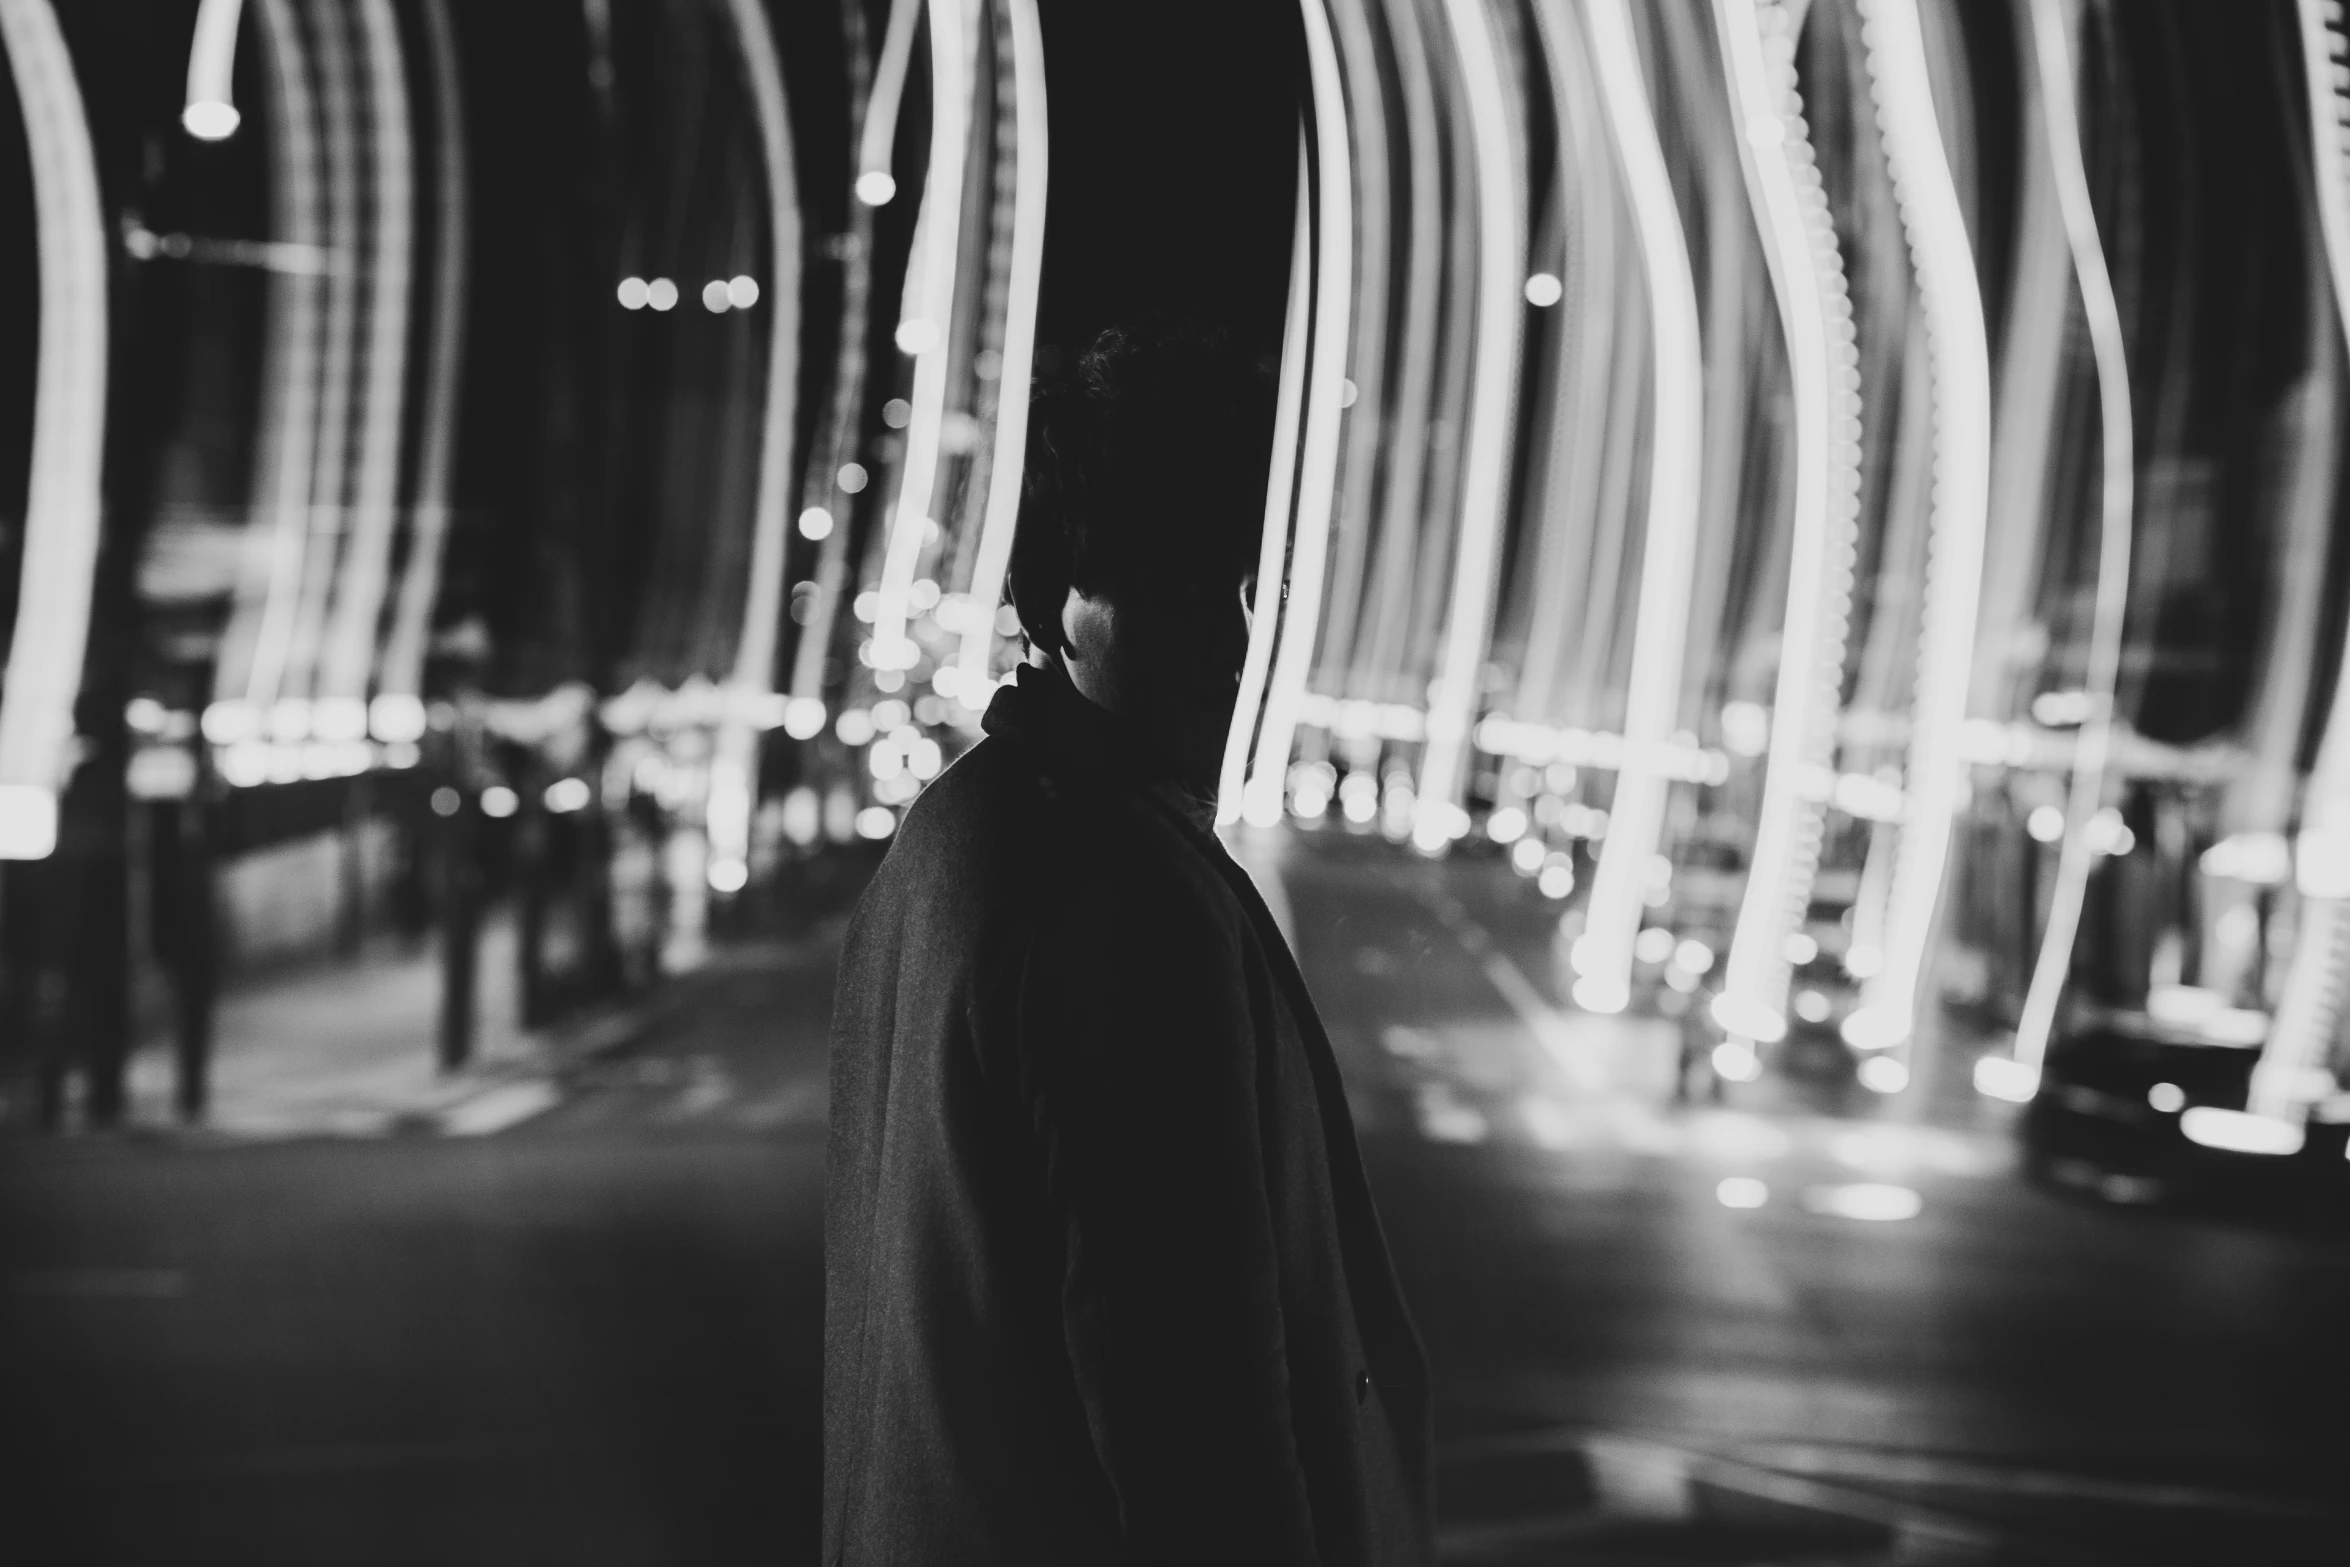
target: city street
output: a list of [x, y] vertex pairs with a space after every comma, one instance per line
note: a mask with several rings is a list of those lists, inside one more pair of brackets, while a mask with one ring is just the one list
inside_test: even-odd
[[[1339, 1052], [1391, 1238], [1439, 1378], [1446, 1556], [1459, 1562], [2336, 1561], [2340, 1457], [2350, 1449], [2350, 1252], [2340, 1236], [2049, 1192], [2019, 1174], [2009, 1131], [1945, 1069], [1917, 1093], [1841, 1106], [1768, 1075], [1715, 1103], [1673, 1104], [1671, 1024], [1581, 1016], [1563, 1005], [1551, 904], [1497, 861], [1430, 862], [1330, 832], [1246, 845], [1251, 870], [1274, 881]], [[804, 944], [732, 946], [658, 998], [636, 1043], [564, 1069], [550, 1109], [493, 1133], [239, 1142], [158, 1134], [15, 1139], [0, 1148], [7, 1290], [0, 1400], [9, 1440], [6, 1559], [31, 1563], [688, 1563], [813, 1561], [817, 1528], [821, 1197], [830, 925]]]
[[[1197, 1226], [1147, 1178], [1108, 1203], [1087, 1138], [1135, 1152], [1183, 1109], [1140, 1043], [1153, 986], [1024, 975], [1020, 1014], [1113, 1017], [1105, 1058], [1042, 1043], [1052, 1148], [1004, 1138], [958, 1074], [830, 1078], [827, 1043], [848, 910], [891, 844], [938, 843], [892, 961], [954, 976], [1017, 945], [993, 834], [1136, 757], [1209, 798], [1317, 997], [1434, 1389], [1437, 1553], [1449, 1567], [2350, 1564], [2350, 13], [2292, 0], [0, 0], [0, 1567], [701, 1567], [821, 1556], [827, 1127], [873, 1212], [841, 1246], [876, 1454], [843, 1560], [959, 1561], [997, 1513], [1090, 1529], [1084, 1491], [973, 1480], [989, 1454], [1090, 1452], [1066, 1420], [1017, 1421], [1035, 1376], [969, 1387], [933, 1349], [981, 1314], [991, 1354], [1039, 1269], [1000, 1248], [938, 1285], [932, 1148], [1008, 1147], [1072, 1191], [1071, 1354], [1098, 1328], [1115, 1411], [1282, 1355], [1291, 1430], [1235, 1418], [1186, 1450], [1295, 1459], [1284, 1514], [1203, 1482], [1201, 1538], [1388, 1539], [1426, 1521], [1385, 1482], [1394, 1291], [1364, 1292], [1361, 1191], [1295, 1154], [1330, 1132], [1331, 1062], [1256, 1051], [1258, 1126], [1190, 1138], [1277, 1222], [1231, 1252], [1280, 1258], [1280, 1333], [1157, 1287], [1084, 1293]], [[907, 826], [990, 728], [1031, 755], [981, 789], [983, 828]], [[859, 974], [844, 990], [903, 1037], [937, 998]], [[1175, 1417], [1094, 1421], [1104, 1461], [1176, 1443]], [[1252, 974], [1248, 1027], [1289, 1027]], [[1109, 873], [1157, 887], [1118, 838]]]

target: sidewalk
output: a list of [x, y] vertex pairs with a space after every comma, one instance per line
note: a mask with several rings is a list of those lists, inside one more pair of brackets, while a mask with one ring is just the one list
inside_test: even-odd
[[221, 996], [216, 1016], [209, 1112], [199, 1124], [182, 1124], [173, 1110], [174, 1070], [169, 1038], [143, 1038], [131, 1064], [129, 1129], [242, 1139], [324, 1136], [374, 1137], [404, 1132], [475, 1135], [498, 1131], [555, 1103], [552, 1075], [564, 1064], [633, 1036], [639, 1020], [630, 1006], [597, 1008], [541, 1031], [520, 1028], [514, 928], [508, 919], [485, 921], [477, 972], [475, 1059], [461, 1071], [443, 1074], [435, 1057], [441, 984], [436, 948], [378, 946], [351, 960], [321, 964], [246, 985]]

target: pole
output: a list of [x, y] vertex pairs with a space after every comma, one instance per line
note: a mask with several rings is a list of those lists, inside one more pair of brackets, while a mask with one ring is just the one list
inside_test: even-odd
[[439, 826], [438, 839], [440, 868], [442, 1001], [439, 1024], [438, 1061], [443, 1072], [459, 1071], [470, 1062], [474, 1050], [480, 885], [481, 874], [477, 856], [478, 796], [464, 778], [462, 769], [452, 769], [451, 782], [435, 788], [432, 805]]

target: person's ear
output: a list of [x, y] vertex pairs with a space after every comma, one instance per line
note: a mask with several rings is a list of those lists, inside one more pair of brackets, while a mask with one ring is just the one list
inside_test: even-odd
[[1088, 596], [1072, 585], [1063, 602], [1059, 617], [1063, 657], [1096, 666], [1105, 661], [1108, 645], [1115, 633], [1113, 612], [1107, 600]]

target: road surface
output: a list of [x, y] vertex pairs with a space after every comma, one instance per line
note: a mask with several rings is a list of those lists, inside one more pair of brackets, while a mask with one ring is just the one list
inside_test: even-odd
[[[1563, 1004], [1552, 904], [1499, 864], [1419, 859], [1336, 837], [1255, 841], [1246, 858], [1276, 889], [1339, 1052], [1389, 1233], [1439, 1379], [1446, 1557], [1457, 1562], [2342, 1561], [2335, 1504], [2350, 1440], [2350, 1250], [2340, 1234], [2235, 1215], [2107, 1206], [2023, 1180], [2005, 1124], [1934, 1067], [1913, 1096], [1827, 1096], [1771, 1077], [1689, 1105], [1670, 1095], [1676, 1035], [1658, 1019], [1583, 1017]], [[635, 1045], [568, 1069], [540, 1112], [477, 1135], [402, 1135], [227, 1144], [158, 1136], [1, 1143], [0, 1427], [10, 1442], [0, 1561], [641, 1565], [813, 1561], [817, 1524], [824, 1058], [831, 950], [822, 937], [733, 948], [666, 994]]]

